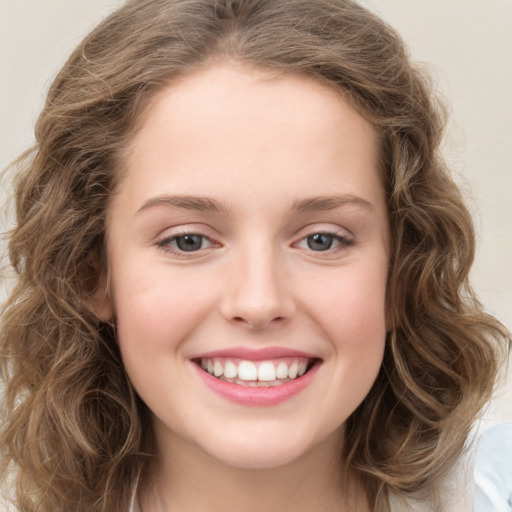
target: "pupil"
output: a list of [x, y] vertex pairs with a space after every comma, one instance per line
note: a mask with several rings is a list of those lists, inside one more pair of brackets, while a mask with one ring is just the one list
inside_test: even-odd
[[324, 251], [330, 249], [332, 245], [333, 241], [333, 235], [318, 233], [307, 237], [307, 242], [308, 246], [311, 250], [320, 251]]
[[179, 249], [183, 251], [189, 251], [187, 252], [198, 250], [202, 247], [202, 235], [185, 235], [176, 238], [176, 244]]

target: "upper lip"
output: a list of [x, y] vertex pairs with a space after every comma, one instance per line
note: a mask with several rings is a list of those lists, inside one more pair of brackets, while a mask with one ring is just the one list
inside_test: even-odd
[[248, 348], [250, 347], [234, 347], [230, 348], [227, 348], [195, 354], [191, 359], [210, 358], [220, 357], [229, 358], [237, 358], [247, 360], [258, 361], [291, 357], [298, 357], [312, 359], [319, 359], [318, 355], [305, 352], [293, 349], [282, 347]]

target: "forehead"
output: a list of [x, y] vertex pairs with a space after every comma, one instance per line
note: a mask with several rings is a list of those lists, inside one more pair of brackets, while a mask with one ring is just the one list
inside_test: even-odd
[[[141, 119], [139, 127], [123, 156], [124, 188], [130, 188], [135, 195], [159, 195], [164, 187], [177, 194], [210, 194], [212, 182], [218, 188], [225, 184], [225, 195], [230, 195], [232, 185], [245, 185], [248, 191], [267, 195], [284, 188], [293, 196], [308, 188], [310, 195], [327, 195], [333, 181], [346, 179], [346, 189], [342, 193], [375, 194], [376, 182], [380, 182], [376, 129], [353, 109], [341, 93], [311, 78], [300, 75], [282, 74], [226, 62], [207, 68], [198, 73], [187, 76], [156, 93]], [[240, 187], [235, 192], [244, 194]]]
[[[287, 123], [297, 120], [310, 122], [296, 125], [295, 130], [302, 128], [305, 135], [309, 127], [313, 129], [308, 135], [326, 136], [318, 130], [329, 130], [343, 118], [366, 135], [366, 139], [374, 138], [376, 131], [351, 105], [351, 99], [348, 93], [309, 76], [296, 73], [287, 73], [228, 61], [223, 63], [210, 64], [199, 71], [180, 78], [158, 91], [140, 117], [137, 132], [146, 131], [147, 125], [163, 121], [168, 123], [172, 115], [180, 125], [180, 129], [184, 134], [187, 129], [197, 136], [199, 128], [225, 129], [218, 134], [234, 133], [237, 128], [245, 128], [257, 121], [263, 121], [270, 127], [288, 129]], [[144, 135], [137, 133], [137, 142], [142, 143]], [[219, 125], [220, 117], [225, 122]]]

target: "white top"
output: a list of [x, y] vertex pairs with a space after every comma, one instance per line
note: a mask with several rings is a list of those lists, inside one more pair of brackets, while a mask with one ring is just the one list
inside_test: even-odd
[[483, 432], [478, 443], [475, 462], [475, 497], [474, 508], [475, 512], [512, 512], [512, 422], [493, 426]]

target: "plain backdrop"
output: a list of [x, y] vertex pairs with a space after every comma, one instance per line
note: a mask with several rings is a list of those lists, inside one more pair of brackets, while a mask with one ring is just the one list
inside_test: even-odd
[[[451, 105], [451, 117], [445, 142], [445, 153], [460, 183], [466, 192], [470, 208], [474, 215], [478, 233], [478, 253], [473, 272], [473, 283], [488, 311], [512, 329], [512, 17], [512, 0], [367, 0], [363, 3], [377, 12], [400, 32], [408, 44], [414, 59], [424, 64], [435, 78], [439, 89]], [[97, 22], [123, 2], [119, 0], [0, 0], [0, 169], [4, 167], [32, 142], [34, 124], [51, 81], [71, 51]], [[487, 422], [512, 421], [512, 381], [499, 390], [495, 404], [484, 414]], [[3, 204], [9, 192], [4, 182], [0, 197]]]

